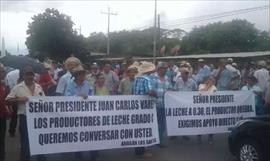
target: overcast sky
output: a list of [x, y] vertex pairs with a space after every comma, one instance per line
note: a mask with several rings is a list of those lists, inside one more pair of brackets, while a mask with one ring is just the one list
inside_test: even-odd
[[[1, 37], [4, 37], [5, 41], [6, 49], [12, 51], [16, 51], [18, 42], [21, 50], [26, 48], [25, 43], [27, 26], [33, 16], [44, 11], [47, 8], [55, 8], [65, 14], [70, 16], [75, 24], [74, 28], [78, 28], [81, 26], [83, 36], [88, 36], [92, 32], [107, 32], [107, 16], [101, 13], [102, 11], [106, 12], [108, 7], [110, 7], [112, 12], [117, 13], [117, 16], [111, 16], [111, 26], [110, 31], [140, 29], [143, 27], [153, 25], [154, 9], [154, 0], [142, 0], [134, 1], [126, 0], [118, 1], [114, 0], [106, 1], [93, 1], [89, 0], [79, 1], [27, 1], [1, 1]], [[245, 19], [255, 24], [258, 29], [270, 31], [270, 9], [259, 10], [252, 12], [235, 15], [222, 18], [188, 24], [174, 25], [177, 22], [186, 22], [181, 19], [191, 17], [195, 17], [212, 14], [249, 8], [270, 5], [270, 0], [250, 0], [246, 1], [242, 0], [236, 1], [228, 1], [224, 0], [218, 1], [197, 1], [183, 0], [173, 1], [157, 0], [157, 13], [161, 15], [161, 27], [180, 28], [189, 31], [195, 26], [199, 26], [218, 21], [229, 21], [233, 19]]]

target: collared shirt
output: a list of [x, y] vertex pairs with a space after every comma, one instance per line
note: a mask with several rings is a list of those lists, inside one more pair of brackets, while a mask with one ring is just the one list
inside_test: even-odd
[[119, 79], [117, 75], [112, 71], [109, 71], [109, 73], [101, 72], [104, 74], [105, 80], [105, 85], [109, 90], [110, 92], [114, 92], [113, 90], [115, 89], [113, 89], [116, 83], [117, 84], [119, 83]]
[[[14, 87], [6, 98], [6, 100], [14, 98], [23, 97], [40, 96], [45, 96], [44, 92], [43, 91], [41, 86], [35, 83], [35, 87], [33, 95], [26, 85], [24, 81], [18, 84]], [[25, 115], [26, 113], [26, 104], [24, 103], [19, 103], [18, 106], [18, 114], [20, 114]]]
[[148, 94], [148, 92], [154, 89], [153, 86], [153, 81], [151, 77], [146, 75], [141, 75], [143, 76], [139, 76], [135, 78], [132, 89], [132, 94], [137, 95], [144, 95]]
[[156, 91], [157, 95], [157, 108], [164, 108], [164, 96], [165, 92], [172, 88], [172, 85], [170, 80], [166, 75], [164, 79], [165, 80], [161, 80], [159, 76], [157, 75], [156, 74], [153, 78], [154, 86], [154, 90]]
[[123, 78], [125, 79], [122, 79], [119, 85], [118, 91], [120, 94], [127, 95], [131, 95], [132, 93], [132, 87], [134, 82], [135, 81], [128, 78]]
[[93, 90], [89, 82], [85, 80], [81, 85], [77, 85], [74, 80], [70, 81], [69, 81], [67, 85], [66, 91], [65, 92], [65, 96], [77, 96], [83, 93], [89, 95], [93, 95]]
[[228, 89], [228, 86], [230, 82], [233, 77], [233, 73], [229, 70], [228, 69], [224, 69], [223, 72], [222, 70], [217, 81], [217, 88], [219, 91], [223, 91]]
[[197, 91], [197, 85], [196, 83], [193, 79], [189, 78], [188, 79], [188, 80], [184, 82], [182, 78], [180, 77], [179, 77], [176, 82], [174, 86], [174, 89], [177, 91]]
[[65, 74], [61, 77], [59, 81], [56, 89], [56, 93], [64, 95], [65, 93], [66, 88], [68, 83], [71, 79], [72, 76], [70, 72], [68, 71], [67, 70], [66, 74]]
[[203, 82], [204, 77], [208, 76], [212, 73], [211, 72], [210, 68], [206, 65], [205, 65], [201, 68], [200, 68], [196, 76], [195, 75], [195, 79], [198, 85], [199, 84], [202, 82]]
[[265, 89], [266, 91], [266, 86], [267, 82], [270, 78], [269, 75], [269, 71], [267, 69], [263, 68], [260, 69], [255, 71], [254, 73], [254, 77], [256, 77], [258, 81], [258, 84], [264, 93]]

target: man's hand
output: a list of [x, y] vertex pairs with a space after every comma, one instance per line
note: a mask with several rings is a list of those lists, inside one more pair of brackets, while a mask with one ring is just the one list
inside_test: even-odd
[[19, 103], [24, 103], [28, 102], [29, 98], [28, 100], [28, 97], [18, 97], [17, 100]]
[[157, 97], [157, 93], [153, 90], [150, 90], [148, 93], [149, 96], [153, 97]]
[[87, 99], [88, 97], [88, 95], [84, 93], [80, 93], [79, 96], [83, 97], [83, 99]]

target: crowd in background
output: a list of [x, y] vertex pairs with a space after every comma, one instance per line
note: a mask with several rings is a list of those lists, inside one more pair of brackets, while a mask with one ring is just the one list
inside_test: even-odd
[[[14, 70], [5, 74], [5, 68], [1, 63], [0, 68], [0, 77], [1, 81], [0, 88], [0, 142], [1, 146], [0, 155], [0, 161], [4, 161], [5, 155], [4, 147], [5, 139], [6, 123], [7, 117], [10, 117], [8, 133], [14, 138], [16, 132], [17, 116], [19, 120], [20, 143], [21, 147], [20, 157], [21, 161], [29, 161], [30, 157], [27, 128], [25, 104], [30, 96], [80, 96], [86, 99], [88, 96], [95, 95], [99, 96], [114, 95], [148, 95], [156, 98], [156, 104], [160, 142], [159, 147], [165, 147], [166, 127], [164, 100], [164, 95], [166, 91], [207, 91], [212, 92], [230, 90], [241, 90], [254, 92], [256, 99], [256, 114], [261, 115], [270, 112], [270, 68], [269, 60], [262, 60], [255, 62], [248, 62], [241, 70], [232, 58], [224, 59], [220, 59], [216, 68], [213, 64], [207, 64], [204, 59], [200, 59], [195, 63], [192, 64], [186, 61], [181, 61], [175, 64], [164, 62], [153, 63], [144, 61], [123, 64], [119, 63], [113, 64], [109, 61], [105, 61], [99, 64], [95, 62], [88, 64], [84, 64], [78, 59], [74, 57], [69, 57], [62, 65], [49, 60], [43, 63], [48, 72], [40, 74], [34, 73], [33, 67], [26, 67], [21, 70]], [[151, 153], [141, 147], [135, 149], [135, 154], [144, 157], [152, 157]], [[91, 159], [94, 160], [100, 157], [98, 151], [91, 151]], [[213, 134], [208, 134], [208, 143], [213, 144]], [[77, 152], [73, 155], [78, 159], [82, 158], [81, 152]], [[46, 157], [39, 155], [36, 160], [46, 160]], [[202, 142], [202, 136], [198, 136], [198, 143]], [[183, 138], [188, 139], [185, 135]]]

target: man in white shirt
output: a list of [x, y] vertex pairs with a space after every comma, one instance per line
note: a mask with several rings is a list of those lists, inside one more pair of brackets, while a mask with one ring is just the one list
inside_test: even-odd
[[[18, 106], [19, 123], [20, 139], [20, 143], [21, 147], [20, 152], [20, 161], [28, 161], [30, 160], [30, 156], [29, 141], [27, 128], [26, 115], [26, 102], [28, 101], [28, 97], [35, 96], [45, 96], [41, 86], [35, 83], [34, 78], [35, 75], [32, 68], [28, 66], [22, 70], [23, 77], [23, 81], [12, 88], [10, 94], [6, 97], [6, 101], [10, 104], [17, 104]], [[37, 159], [40, 160], [45, 160], [44, 156], [38, 156]]]
[[267, 81], [270, 79], [268, 70], [266, 68], [266, 62], [263, 60], [262, 60], [258, 62], [258, 69], [254, 72], [254, 76], [257, 78], [259, 87], [262, 89], [263, 93], [264, 93], [266, 89]]

